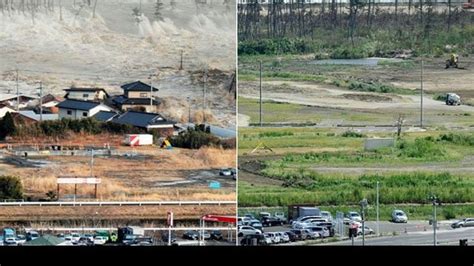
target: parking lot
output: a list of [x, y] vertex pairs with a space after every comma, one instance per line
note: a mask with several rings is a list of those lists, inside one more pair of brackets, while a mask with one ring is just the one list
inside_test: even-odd
[[[334, 219], [330, 213], [322, 211], [323, 217], [319, 214], [314, 216], [302, 216], [288, 222], [286, 217], [281, 220], [266, 212], [261, 212], [260, 220], [251, 214], [239, 217], [239, 245], [316, 245], [320, 244], [333, 245], [433, 245], [433, 225], [427, 220], [409, 220], [405, 217], [400, 221], [364, 221], [364, 230], [362, 230], [362, 221], [356, 212], [350, 212], [344, 215], [344, 219]], [[465, 239], [469, 242], [474, 240], [474, 228], [467, 224], [465, 228], [453, 228], [452, 225], [459, 220], [445, 220], [437, 222], [438, 245], [459, 245], [461, 239]], [[353, 228], [354, 236], [354, 243], [350, 237], [350, 228]], [[356, 219], [350, 219], [351, 215]], [[362, 240], [365, 233], [365, 241]]]

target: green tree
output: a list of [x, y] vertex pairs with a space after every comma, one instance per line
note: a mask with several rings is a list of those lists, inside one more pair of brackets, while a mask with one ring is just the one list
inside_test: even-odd
[[20, 180], [18, 177], [10, 176], [0, 176], [0, 199], [22, 199], [23, 197], [23, 188]]
[[6, 137], [11, 135], [15, 133], [16, 128], [12, 117], [10, 113], [8, 112], [3, 118], [0, 122], [0, 140], [4, 140], [5, 138]]

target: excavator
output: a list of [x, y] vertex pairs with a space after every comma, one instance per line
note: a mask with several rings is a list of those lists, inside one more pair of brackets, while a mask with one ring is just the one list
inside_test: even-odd
[[452, 67], [458, 68], [458, 55], [454, 53], [453, 53], [449, 56], [451, 57], [447, 60], [446, 61], [446, 65], [445, 69], [449, 69], [447, 68]]

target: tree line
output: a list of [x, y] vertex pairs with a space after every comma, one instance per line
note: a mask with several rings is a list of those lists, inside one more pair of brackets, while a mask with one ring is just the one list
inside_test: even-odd
[[[348, 0], [345, 4], [338, 0], [323, 1], [319, 4], [304, 3], [306, 1], [290, 0], [287, 4], [280, 0], [270, 0], [268, 4], [262, 5], [256, 0], [249, 0], [246, 4], [238, 3], [238, 31], [239, 41], [252, 41], [264, 39], [299, 38], [307, 38], [311, 39], [324, 38], [328, 39], [341, 32], [355, 47], [358, 38], [362, 36], [369, 36], [371, 32], [383, 29], [400, 38], [405, 36], [429, 38], [440, 30], [450, 32], [455, 24], [461, 27], [474, 24], [472, 12], [468, 12], [462, 9], [459, 3], [449, 0], [445, 3], [439, 3], [432, 0], [409, 0], [403, 4], [398, 0], [394, 0], [393, 4], [377, 3], [373, 0]], [[321, 31], [325, 31], [326, 36], [322, 36]]]

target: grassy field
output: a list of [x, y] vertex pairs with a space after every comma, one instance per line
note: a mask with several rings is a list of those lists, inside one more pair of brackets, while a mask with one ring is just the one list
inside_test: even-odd
[[[443, 165], [454, 167], [464, 164], [474, 156], [474, 137], [473, 133], [453, 134], [443, 131], [432, 131], [404, 133], [394, 148], [385, 148], [374, 151], [363, 151], [364, 137], [393, 137], [395, 133], [357, 133], [343, 129], [287, 128], [242, 128], [239, 133], [239, 142], [241, 158], [241, 164], [249, 159], [257, 161], [262, 166], [253, 173], [262, 176], [261, 180], [245, 178], [245, 172], [239, 182], [239, 207], [271, 206], [276, 207], [307, 203], [322, 206], [330, 210], [348, 210], [363, 198], [367, 198], [371, 203], [375, 203], [376, 183], [380, 182], [380, 201], [386, 208], [389, 216], [390, 210], [399, 205], [422, 204], [418, 206], [410, 206], [410, 214], [423, 219], [429, 211], [428, 196], [435, 194], [446, 204], [462, 204], [454, 206], [446, 206], [445, 211], [447, 216], [474, 214], [474, 207], [468, 204], [474, 202], [474, 175], [469, 172], [443, 172]], [[365, 167], [391, 168], [386, 172], [381, 173], [366, 171], [365, 173], [336, 171], [328, 172], [318, 172], [318, 167], [354, 167], [359, 170]], [[248, 153], [259, 143], [263, 143], [278, 152], [272, 154]], [[435, 167], [431, 170], [411, 171], [400, 171], [412, 166]]]

